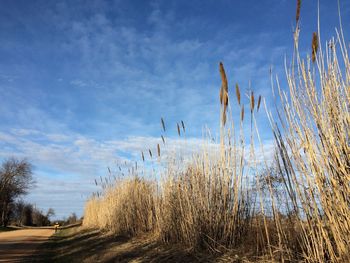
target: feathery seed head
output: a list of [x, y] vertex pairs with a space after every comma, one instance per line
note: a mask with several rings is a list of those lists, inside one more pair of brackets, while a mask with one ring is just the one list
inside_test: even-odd
[[316, 56], [318, 49], [318, 37], [316, 32], [313, 32], [312, 43], [312, 62], [315, 62], [316, 58]]
[[186, 131], [185, 128], [184, 122], [181, 120], [181, 124], [184, 132]]
[[298, 23], [300, 18], [300, 12], [301, 4], [301, 0], [297, 0], [297, 4], [296, 15], [296, 23]]
[[255, 104], [254, 93], [252, 90], [250, 98], [250, 103], [251, 111], [253, 112]]
[[239, 106], [240, 104], [240, 96], [241, 98], [240, 94], [240, 90], [238, 84], [236, 84], [236, 95]]
[[164, 133], [166, 129], [165, 130], [165, 125], [164, 120], [161, 116], [161, 122]]
[[261, 100], [261, 95], [259, 95], [257, 109], [257, 111], [259, 111]]
[[224, 67], [221, 61], [219, 65], [219, 66], [222, 83], [220, 91], [220, 103], [225, 106], [227, 107], [228, 103], [228, 84], [226, 75]]
[[242, 105], [241, 114], [241, 121], [245, 120], [244, 119], [244, 105]]

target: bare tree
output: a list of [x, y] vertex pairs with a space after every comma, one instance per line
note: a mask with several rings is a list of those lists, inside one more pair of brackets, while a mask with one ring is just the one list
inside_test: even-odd
[[49, 220], [51, 218], [49, 217], [55, 216], [55, 212], [53, 208], [49, 208], [46, 214], [46, 216]]
[[9, 158], [3, 162], [0, 168], [0, 224], [5, 226], [8, 224], [9, 218], [11, 211], [11, 206], [16, 199], [20, 196], [26, 194], [28, 190], [34, 183], [32, 175], [32, 165], [28, 161], [24, 159], [20, 160], [13, 158]]
[[22, 200], [18, 200], [12, 205], [11, 206], [11, 222], [18, 226], [19, 226], [23, 225], [23, 221], [25, 221], [24, 213], [26, 205], [26, 203]]
[[76, 214], [74, 212], [68, 217], [67, 222], [68, 226], [69, 224], [73, 224], [77, 222], [78, 219]]
[[50, 225], [50, 221], [48, 215], [47, 217], [47, 213], [46, 216], [43, 211], [36, 208], [34, 208], [32, 212], [32, 224], [35, 226], [46, 226]]

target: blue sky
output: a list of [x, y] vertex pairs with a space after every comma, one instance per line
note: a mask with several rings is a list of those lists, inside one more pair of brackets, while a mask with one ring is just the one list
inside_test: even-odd
[[[84, 201], [96, 189], [93, 183], [94, 178], [107, 173], [107, 166], [114, 168], [124, 161], [140, 159], [140, 151], [155, 146], [161, 133], [160, 116], [164, 117], [168, 127], [167, 134], [168, 138], [176, 138], [176, 123], [183, 119], [186, 124], [188, 140], [195, 143], [202, 135], [202, 128], [206, 125], [216, 134], [219, 126], [219, 108], [218, 97], [220, 82], [218, 63], [223, 60], [231, 88], [237, 82], [245, 92], [251, 88], [257, 94], [262, 94], [269, 106], [272, 102], [269, 80], [269, 70], [271, 66], [284, 84], [284, 58], [291, 58], [292, 33], [295, 22], [296, 1], [276, 0], [252, 1], [215, 0], [202, 1], [40, 1], [0, 0], [0, 158], [4, 159], [10, 156], [26, 157], [33, 163], [37, 185], [25, 199], [45, 210], [53, 206], [58, 217], [68, 216], [72, 211], [82, 215]], [[310, 52], [311, 33], [317, 30], [317, 1], [302, 1], [301, 18], [301, 52]], [[322, 38], [326, 40], [333, 35], [338, 24], [337, 1], [320, 0]], [[344, 26], [350, 22], [350, 2], [340, 1]], [[266, 118], [262, 116], [259, 123], [263, 139], [268, 142], [271, 138]], [[233, 116], [238, 116], [238, 111], [233, 108]], [[346, 37], [349, 29], [345, 26], [344, 30]]]

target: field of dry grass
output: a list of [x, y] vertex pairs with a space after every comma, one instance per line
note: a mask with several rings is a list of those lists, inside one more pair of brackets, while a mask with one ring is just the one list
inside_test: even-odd
[[[302, 59], [299, 50], [299, 27], [300, 0], [297, 7], [293, 58], [290, 65], [286, 65], [287, 89], [280, 87], [278, 78], [271, 77], [277, 114], [272, 114], [262, 98], [250, 90], [247, 102], [237, 84], [233, 93], [229, 86], [223, 63], [219, 63], [219, 70], [222, 80], [220, 92], [221, 116], [220, 139], [213, 148], [209, 141], [189, 160], [185, 161], [177, 155], [162, 158], [161, 147], [157, 144], [157, 160], [152, 163], [167, 168], [156, 170], [146, 176], [141, 167], [134, 167], [128, 176], [117, 178], [114, 183], [103, 184], [103, 193], [94, 196], [86, 203], [84, 227], [102, 229], [116, 236], [134, 237], [148, 235], [161, 244], [183, 247], [187, 251], [212, 255], [226, 255], [230, 261], [241, 257], [247, 261], [272, 262], [349, 262], [350, 248], [350, 111], [350, 63], [346, 44], [341, 30], [336, 32], [336, 37], [328, 42], [324, 51], [320, 48], [319, 30], [313, 34], [310, 55]], [[264, 113], [263, 108], [269, 117], [272, 135], [275, 139], [275, 153], [273, 157], [257, 156], [257, 149], [264, 154], [264, 143], [260, 139], [256, 119]], [[185, 133], [185, 124], [177, 124], [178, 134]], [[240, 117], [232, 116], [232, 107], [239, 107]], [[161, 124], [164, 132], [166, 128], [163, 118]]]

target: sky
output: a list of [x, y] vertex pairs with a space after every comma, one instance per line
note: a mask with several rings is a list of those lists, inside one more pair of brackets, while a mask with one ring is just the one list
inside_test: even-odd
[[[154, 149], [160, 138], [161, 131], [160, 118], [164, 118], [167, 127], [166, 136], [174, 145], [178, 145], [176, 123], [183, 120], [186, 126], [186, 139], [192, 148], [201, 141], [203, 128], [207, 127], [216, 135], [218, 131], [220, 106], [218, 96], [221, 83], [218, 67], [220, 60], [224, 63], [231, 90], [237, 82], [244, 93], [250, 91], [263, 96], [268, 106], [272, 105], [269, 69], [279, 76], [283, 89], [285, 83], [284, 60], [290, 61], [292, 54], [296, 1], [278, 0], [248, 0], [244, 1], [212, 0], [143, 1], [139, 0], [93, 1], [52, 1], [0, 0], [0, 161], [9, 157], [26, 158], [32, 163], [36, 185], [24, 199], [45, 211], [52, 206], [58, 218], [68, 217], [73, 211], [81, 217], [86, 199], [99, 188], [94, 185], [94, 179], [107, 174], [109, 168], [115, 170], [122, 163], [140, 161], [140, 152], [149, 148]], [[317, 30], [317, 1], [302, 0], [300, 46], [302, 54], [310, 54], [312, 32]], [[337, 1], [320, 0], [321, 39], [325, 41], [335, 34], [335, 28], [339, 26]], [[271, 143], [272, 138], [267, 119], [262, 112], [258, 122], [263, 142]], [[340, 6], [344, 25], [350, 25], [350, 1], [340, 0]], [[233, 116], [239, 116], [238, 109], [233, 107]], [[348, 34], [348, 28], [344, 26], [345, 38]]]

